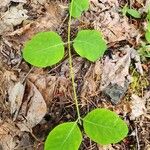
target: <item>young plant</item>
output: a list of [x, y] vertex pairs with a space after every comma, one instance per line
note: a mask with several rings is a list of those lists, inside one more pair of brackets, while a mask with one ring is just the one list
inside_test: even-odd
[[150, 9], [147, 14], [146, 20], [147, 22], [147, 24], [145, 32], [145, 39], [146, 41], [141, 43], [141, 47], [139, 49], [139, 53], [144, 61], [146, 57], [147, 58], [150, 58]]
[[71, 122], [63, 123], [54, 128], [49, 134], [45, 142], [44, 150], [78, 150], [82, 141], [82, 133], [78, 125], [83, 126], [84, 131], [90, 139], [98, 143], [103, 145], [107, 144], [116, 143], [120, 141], [127, 136], [128, 128], [125, 122], [115, 113], [107, 109], [102, 108], [102, 109], [98, 108], [90, 112], [83, 118], [80, 116], [80, 112], [78, 102], [75, 86], [74, 77], [74, 73], [72, 64], [71, 45], [72, 42], [75, 50], [80, 56], [89, 60], [93, 62], [102, 57], [104, 53], [107, 48], [106, 42], [100, 32], [95, 30], [83, 30], [79, 31], [76, 38], [72, 41], [70, 40], [71, 28], [71, 21], [72, 17], [79, 18], [82, 12], [87, 10], [89, 6], [89, 0], [72, 0], [69, 9], [70, 16], [69, 14], [68, 29], [68, 40], [65, 44], [63, 42], [58, 34], [54, 32], [43, 32], [39, 33], [33, 37], [30, 41], [26, 42], [23, 51], [23, 57], [26, 61], [35, 66], [40, 67], [44, 67], [51, 66], [59, 62], [63, 58], [64, 54], [64, 45], [67, 44], [68, 46], [69, 61], [70, 71], [70, 77], [71, 75], [75, 104], [77, 113], [77, 117], [76, 121]]
[[146, 43], [142, 43], [141, 46], [138, 51], [143, 60], [146, 58], [150, 58], [150, 45], [146, 45]]
[[141, 14], [136, 10], [128, 7], [127, 4], [122, 8], [122, 14], [125, 16], [127, 14], [133, 17], [134, 18], [139, 19], [137, 18], [141, 18]]
[[146, 29], [145, 38], [149, 44], [150, 42], [150, 10], [149, 10], [146, 18], [147, 20], [147, 25]]

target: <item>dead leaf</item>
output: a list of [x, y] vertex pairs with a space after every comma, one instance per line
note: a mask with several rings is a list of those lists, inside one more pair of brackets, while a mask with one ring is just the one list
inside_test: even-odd
[[[68, 60], [65, 60], [61, 66], [61, 70], [59, 75], [53, 75], [49, 74], [46, 72], [37, 72], [31, 73], [28, 77], [28, 78], [38, 89], [44, 98], [45, 101], [47, 105], [50, 105], [53, 99], [57, 97], [62, 98], [73, 97], [71, 96], [72, 88], [71, 83], [69, 77], [70, 79], [70, 76]], [[81, 75], [78, 74], [81, 73], [81, 68], [84, 62], [85, 61], [81, 58], [77, 57], [78, 58], [73, 59], [73, 61], [75, 76], [76, 78]], [[53, 70], [56, 68], [52, 69]]]
[[134, 63], [137, 70], [142, 76], [143, 74], [143, 69], [141, 64], [140, 55], [138, 53], [135, 49], [132, 49], [131, 52], [131, 59], [133, 59], [135, 63]]
[[115, 150], [112, 146], [112, 145], [103, 146], [99, 145], [98, 149], [101, 150]]
[[[80, 57], [76, 57], [74, 58], [73, 59], [73, 65], [75, 77], [77, 77], [79, 72], [81, 71], [82, 66], [84, 63], [84, 59]], [[68, 78], [70, 77], [69, 64], [69, 63], [68, 59], [64, 61], [61, 67], [60, 75]]]
[[143, 98], [141, 98], [138, 96], [134, 94], [132, 94], [131, 99], [132, 99], [131, 104], [132, 102], [131, 106], [131, 110], [132, 110], [130, 118], [132, 120], [134, 120], [144, 114], [145, 114], [146, 110], [145, 103], [146, 105], [146, 100], [143, 96]]
[[7, 25], [11, 25], [15, 26], [21, 24], [22, 22], [23, 21], [27, 19], [28, 18], [27, 14], [27, 10], [23, 9], [23, 6], [21, 5], [19, 5], [16, 7], [13, 6], [11, 7], [10, 8], [6, 13], [3, 18], [3, 23]]
[[[134, 59], [136, 63], [137, 72], [138, 70], [143, 76], [143, 72], [140, 60], [140, 58], [136, 50], [127, 46], [126, 46], [119, 49], [120, 52], [116, 52], [116, 53], [112, 55], [112, 58], [109, 58], [107, 55], [104, 61], [103, 72], [101, 78], [101, 83], [100, 90], [109, 97], [110, 97], [111, 101], [116, 104], [117, 103], [119, 102], [124, 95], [128, 88], [129, 84], [131, 81], [131, 77], [129, 73], [129, 68], [131, 63], [131, 59]], [[124, 53], [123, 56], [120, 56], [120, 53]]]
[[32, 73], [34, 74], [30, 74], [29, 76], [30, 82], [31, 80], [38, 89], [44, 98], [45, 101], [47, 105], [51, 104], [52, 100], [56, 97], [64, 97], [62, 96], [67, 97], [69, 95], [70, 97], [70, 90], [71, 90], [70, 86], [70, 82], [67, 78], [63, 76], [59, 76], [45, 75], [38, 74]]
[[38, 17], [35, 21], [31, 21], [27, 24], [26, 24], [21, 28], [18, 29], [11, 33], [9, 34], [14, 37], [14, 35], [19, 35], [19, 38], [16, 40], [19, 40], [22, 44], [27, 40], [29, 39], [34, 35], [39, 32], [46, 31], [55, 31], [59, 27], [62, 22], [63, 18], [65, 14], [65, 9], [61, 8], [58, 3], [54, 2], [46, 3], [45, 0], [35, 0], [31, 2], [31, 6], [35, 9], [38, 9], [36, 10], [37, 12], [40, 8], [42, 2], [42, 4], [46, 10], [46, 11], [43, 15]]
[[15, 125], [15, 121], [14, 123], [13, 121], [8, 119], [7, 121], [6, 119], [4, 123], [1, 123], [0, 121], [0, 150], [11, 150], [18, 149], [16, 150], [25, 149], [23, 148], [28, 147], [29, 150], [33, 150], [30, 148], [30, 144], [32, 148], [31, 138], [30, 138], [28, 133], [21, 132]]
[[125, 40], [129, 40], [134, 37], [138, 37], [136, 36], [139, 35], [139, 32], [133, 24], [129, 24], [128, 19], [127, 17], [123, 17], [119, 11], [120, 11], [119, 5], [119, 1], [117, 0], [90, 0], [90, 7], [89, 11], [85, 12], [84, 16], [82, 16], [82, 20], [86, 23], [92, 24], [94, 27], [94, 29], [98, 30], [103, 33], [104, 36], [108, 43]]
[[25, 132], [22, 132], [22, 133], [18, 138], [17, 144], [15, 148], [15, 150], [22, 150], [26, 149], [29, 150], [33, 150], [33, 146], [34, 148], [33, 143], [33, 142], [31, 138], [29, 133]]
[[91, 65], [84, 77], [84, 83], [82, 88], [81, 95], [82, 98], [95, 96], [96, 95], [99, 93], [98, 88], [99, 90], [98, 86], [99, 88], [100, 81], [102, 70], [102, 66], [101, 61], [97, 61], [94, 65]]
[[44, 75], [36, 73], [32, 73], [34, 74], [30, 74], [28, 78], [29, 78], [32, 83], [34, 83], [34, 84], [38, 89], [44, 98], [44, 99], [48, 106], [49, 103], [50, 104], [54, 97], [55, 91], [57, 87], [58, 81], [57, 83], [58, 77], [50, 75]]
[[26, 3], [26, 0], [3, 0], [2, 2], [1, 0], [0, 7], [0, 8], [4, 7], [8, 7], [11, 1], [13, 2]]
[[46, 0], [31, 0], [34, 2], [32, 3], [39, 4], [37, 3], [44, 5], [46, 2]]
[[16, 146], [16, 141], [14, 139], [15, 136], [18, 135], [19, 135], [19, 131], [15, 126], [13, 122], [9, 120], [9, 121], [2, 124], [0, 124], [0, 146], [2, 146], [2, 149], [5, 150], [13, 150]]
[[2, 14], [1, 13], [2, 17], [0, 21], [1, 31], [0, 29], [0, 34], [3, 34], [4, 32], [13, 31], [13, 27], [18, 25], [22, 23], [22, 22], [28, 18], [27, 14], [27, 10], [23, 8], [22, 4], [21, 4], [17, 6], [11, 6], [9, 10]]
[[146, 3], [144, 9], [145, 7], [145, 12], [149, 12], [148, 11], [150, 8], [149, 9], [150, 4], [150, 0], [146, 0]]
[[1, 1], [0, 5], [0, 9], [7, 6], [7, 8], [10, 2], [10, 0], [4, 0], [2, 1]]
[[9, 101], [11, 105], [10, 108], [11, 115], [13, 116], [13, 120], [16, 120], [18, 114], [21, 106], [24, 94], [25, 89], [24, 85], [20, 82], [16, 83], [14, 87], [10, 90], [9, 97]]
[[41, 121], [45, 115], [47, 111], [47, 107], [43, 97], [39, 91], [33, 83], [28, 80], [27, 82], [27, 86], [29, 89], [29, 91], [26, 101], [22, 104], [21, 113], [24, 117], [22, 118], [25, 118], [22, 122], [17, 124], [19, 127], [21, 131], [29, 131]]

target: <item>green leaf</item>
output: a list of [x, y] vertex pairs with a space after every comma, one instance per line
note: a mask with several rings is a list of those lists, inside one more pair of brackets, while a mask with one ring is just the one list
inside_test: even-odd
[[[75, 18], [79, 18], [80, 17], [82, 12], [88, 10], [89, 6], [89, 0], [72, 0], [70, 7], [70, 15]], [[71, 6], [72, 8], [72, 13], [71, 10]]]
[[149, 32], [150, 30], [150, 22], [147, 22], [147, 27], [146, 27]]
[[80, 145], [82, 141], [82, 135], [80, 130], [76, 122], [67, 122], [69, 123], [64, 123], [59, 125], [52, 130], [49, 134], [46, 140], [44, 150], [78, 150]]
[[150, 10], [149, 8], [147, 15], [147, 17], [145, 17], [149, 20], [147, 21], [150, 21]]
[[148, 29], [145, 34], [145, 37], [148, 43], [150, 43], [150, 31]]
[[107, 48], [106, 43], [102, 36], [100, 32], [95, 30], [81, 30], [83, 31], [79, 31], [77, 37], [75, 38], [73, 46], [76, 52], [82, 57], [86, 58], [91, 61], [93, 62], [97, 60], [98, 59], [103, 56], [104, 53]]
[[128, 9], [127, 12], [129, 14], [133, 17], [136, 18], [141, 18], [141, 15], [137, 10], [133, 9]]
[[64, 54], [64, 44], [61, 39], [61, 38], [57, 33], [53, 32], [41, 32], [32, 37], [32, 39], [25, 43], [25, 45], [23, 51], [23, 58], [29, 63], [35, 66], [40, 67], [45, 67], [53, 65], [57, 63], [63, 58]]
[[128, 130], [128, 128], [125, 122], [121, 119], [120, 119], [118, 115], [111, 111], [106, 109], [96, 109], [87, 114], [87, 115], [83, 120], [83, 124], [85, 132], [92, 140], [100, 144], [104, 145], [114, 143], [116, 143], [120, 141], [127, 136]]
[[[138, 50], [138, 52], [142, 60], [145, 61], [146, 58], [150, 58], [150, 45], [148, 45], [144, 42], [141, 42], [141, 46]], [[136, 80], [134, 83], [133, 81], [133, 87], [134, 85], [133, 89], [134, 88], [136, 84]], [[137, 79], [138, 79], [138, 78], [136, 75]], [[131, 85], [132, 85], [132, 84], [131, 83]]]
[[150, 45], [147, 45], [145, 51], [145, 57], [150, 58]]
[[142, 45], [142, 47], [138, 50], [140, 51], [138, 51], [141, 56], [144, 57], [150, 58], [150, 45]]

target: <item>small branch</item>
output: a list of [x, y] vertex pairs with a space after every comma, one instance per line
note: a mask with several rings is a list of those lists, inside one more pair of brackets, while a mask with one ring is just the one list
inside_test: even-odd
[[23, 84], [30, 73], [31, 73], [34, 68], [33, 65], [32, 67], [23, 79], [22, 82]]
[[137, 126], [135, 126], [135, 131], [137, 144], [137, 150], [140, 150], [140, 146], [138, 134]]

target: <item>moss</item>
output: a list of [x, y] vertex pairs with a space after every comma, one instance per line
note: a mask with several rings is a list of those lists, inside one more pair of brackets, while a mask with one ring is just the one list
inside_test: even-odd
[[147, 88], [149, 84], [149, 83], [146, 77], [147, 75], [144, 71], [144, 75], [143, 76], [139, 73], [135, 70], [137, 69], [133, 69], [133, 67], [130, 68], [131, 72], [132, 82], [130, 85], [130, 88], [131, 92], [136, 94], [140, 96], [144, 95], [143, 94], [143, 90]]

